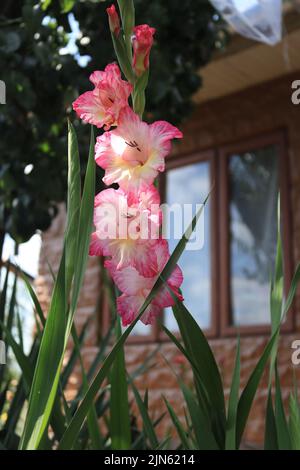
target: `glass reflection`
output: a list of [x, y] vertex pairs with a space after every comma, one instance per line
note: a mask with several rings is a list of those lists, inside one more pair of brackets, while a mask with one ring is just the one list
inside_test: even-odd
[[276, 248], [277, 201], [278, 181], [277, 148], [273, 145], [254, 152], [249, 152], [239, 155], [232, 155], [229, 160], [230, 214], [230, 232], [231, 242], [230, 246], [231, 268], [231, 292], [232, 320], [234, 325], [242, 325], [265, 324], [269, 323], [269, 290], [270, 276], [274, 263]]
[[[183, 272], [184, 280], [182, 287], [184, 298], [184, 302], [186, 306], [202, 328], [209, 328], [211, 315], [211, 284], [210, 280], [211, 276], [210, 241], [210, 205], [209, 202], [205, 208], [204, 219], [204, 245], [202, 249], [191, 251], [185, 251], [178, 262]], [[208, 162], [201, 162], [174, 169], [170, 169], [167, 173], [166, 190], [166, 201], [169, 205], [176, 204], [191, 204], [194, 214], [196, 205], [202, 203], [210, 189], [210, 168]], [[165, 325], [172, 331], [176, 331], [178, 328], [171, 309], [165, 309]], [[179, 241], [172, 236], [172, 221], [169, 242], [170, 252], [171, 254]], [[191, 220], [185, 222], [185, 229]]]

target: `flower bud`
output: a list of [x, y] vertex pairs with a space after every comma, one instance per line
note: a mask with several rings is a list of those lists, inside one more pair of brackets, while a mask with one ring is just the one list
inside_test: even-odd
[[110, 31], [114, 36], [118, 37], [118, 36], [120, 32], [120, 21], [119, 16], [116, 10], [115, 5], [111, 5], [110, 7], [106, 9], [106, 11], [108, 15]]
[[143, 72], [149, 68], [149, 58], [150, 52], [153, 42], [153, 36], [155, 32], [155, 28], [153, 28], [146, 24], [142, 25], [134, 27], [133, 46], [134, 55], [133, 58], [133, 67], [135, 72], [137, 76], [140, 76]]

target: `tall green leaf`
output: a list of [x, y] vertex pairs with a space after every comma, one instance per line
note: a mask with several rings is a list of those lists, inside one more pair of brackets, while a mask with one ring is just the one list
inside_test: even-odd
[[150, 417], [148, 413], [148, 405], [147, 407], [148, 399], [147, 391], [145, 395], [145, 400], [143, 401], [133, 381], [131, 381], [131, 385], [134, 393], [135, 398], [141, 417], [142, 417], [144, 433], [148, 438], [152, 449], [158, 448], [159, 443], [155, 431], [154, 426], [151, 421]]
[[[93, 130], [91, 130], [91, 140], [88, 164], [79, 216], [79, 225], [78, 234], [67, 225], [64, 247], [59, 269], [45, 326], [29, 399], [28, 412], [20, 445], [20, 449], [34, 449], [38, 448], [49, 420], [57, 391], [64, 353], [69, 336], [83, 278], [88, 253], [88, 249], [92, 223], [95, 176], [94, 149], [94, 143]], [[78, 184], [78, 166], [75, 164], [70, 166], [69, 171], [70, 176], [68, 200], [70, 205], [69, 209], [68, 220], [76, 222], [71, 212], [78, 214], [78, 196], [74, 193], [81, 190]], [[74, 269], [74, 284], [72, 289], [71, 306], [69, 315], [67, 315], [68, 297], [66, 282], [73, 277], [71, 269]], [[68, 266], [68, 273], [66, 277], [66, 252], [70, 246], [76, 256], [74, 268], [71, 260]], [[75, 145], [74, 152], [70, 158], [78, 159], [78, 153]], [[73, 178], [77, 183], [72, 184]], [[74, 244], [76, 248], [76, 254], [74, 250]]]
[[269, 390], [268, 396], [266, 414], [265, 434], [264, 445], [264, 449], [267, 450], [278, 450], [278, 444], [276, 424], [275, 416], [273, 407], [271, 390], [270, 392]]
[[289, 422], [289, 428], [292, 447], [292, 450], [300, 450], [300, 408], [299, 403], [295, 394], [290, 395], [289, 406], [290, 417]]
[[197, 443], [197, 450], [219, 450], [219, 447], [216, 441], [209, 422], [208, 422], [206, 417], [203, 413], [201, 408], [198, 404], [191, 390], [181, 381], [179, 383], [185, 399], [189, 412], [191, 420]]
[[59, 372], [63, 358], [64, 348], [64, 340], [66, 324], [66, 306], [65, 283], [65, 254], [63, 253], [57, 278], [54, 288], [53, 294], [49, 311], [43, 334], [34, 374], [25, 424], [20, 444], [20, 449], [37, 449], [48, 424], [56, 393], [59, 377]]
[[[77, 347], [73, 347], [72, 351], [66, 364], [63, 369], [62, 373], [61, 374], [60, 380], [62, 388], [65, 388], [69, 379], [71, 374], [72, 374], [74, 367], [78, 358], [77, 351]], [[78, 342], [79, 348], [81, 348], [84, 341], [89, 323], [90, 323], [91, 317], [88, 317], [83, 326], [78, 337]]]
[[290, 289], [285, 302], [283, 310], [283, 319], [285, 318], [284, 317], [288, 312], [293, 302], [300, 280], [300, 264], [298, 264], [291, 283]]
[[42, 326], [44, 327], [45, 325], [46, 319], [45, 319], [43, 311], [39, 301], [31, 284], [27, 276], [23, 274], [23, 276], [22, 276], [25, 283], [28, 291], [32, 300], [36, 311]]
[[31, 385], [33, 374], [32, 370], [32, 366], [29, 360], [25, 354], [24, 355], [23, 349], [16, 341], [13, 336], [10, 330], [5, 326], [7, 325], [1, 324], [2, 327], [5, 333], [6, 339], [11, 348], [22, 371], [23, 377], [25, 384], [27, 390], [29, 391]]
[[248, 381], [243, 391], [239, 400], [237, 412], [237, 448], [239, 448], [248, 417], [250, 412], [255, 395], [260, 381], [266, 365], [270, 357], [271, 353], [273, 347], [277, 337], [278, 331], [276, 330], [268, 342], [264, 350], [262, 355], [259, 360]]
[[[91, 131], [89, 155], [81, 203], [80, 207], [78, 233], [76, 243], [76, 247], [74, 269], [74, 276], [68, 321], [68, 334], [71, 327], [79, 296], [80, 291], [82, 284], [88, 257], [90, 239], [93, 223], [94, 202], [95, 192], [95, 172], [94, 151], [95, 141], [93, 127], [91, 127]], [[69, 238], [66, 243], [69, 247]], [[77, 208], [75, 213], [78, 213]]]
[[[249, 379], [240, 398], [238, 408], [237, 433], [237, 446], [239, 446], [256, 392], [265, 367], [268, 360], [272, 356], [272, 363], [270, 371], [269, 389], [271, 385], [272, 367], [275, 367], [276, 362], [277, 347], [278, 337], [281, 325], [284, 320], [286, 315], [292, 304], [300, 279], [300, 265], [298, 265], [292, 280], [289, 292], [285, 303], [283, 303], [283, 290], [281, 284], [282, 262], [282, 257], [280, 235], [277, 248], [275, 275], [275, 284], [278, 283], [277, 288], [273, 288], [273, 292], [277, 293], [273, 295], [273, 304], [271, 308], [275, 314], [273, 317], [272, 330], [273, 332], [271, 337], [265, 348], [263, 353]], [[280, 319], [278, 322], [279, 310], [280, 312]], [[281, 294], [282, 298], [280, 299]]]
[[228, 405], [227, 421], [226, 428], [226, 433], [225, 450], [236, 450], [236, 428], [237, 412], [239, 396], [240, 378], [240, 340], [238, 337], [238, 341], [236, 354], [235, 365], [233, 373], [231, 386]]
[[212, 428], [216, 439], [220, 447], [224, 447], [225, 439], [226, 414], [225, 409], [225, 403], [221, 376], [212, 351], [204, 334], [195, 320], [186, 308], [182, 303], [176, 302], [173, 308], [173, 312], [179, 327], [180, 332], [187, 352], [193, 360], [197, 367], [195, 374], [199, 381], [203, 385], [206, 392], [206, 397], [211, 405], [207, 411], [210, 416]]
[[186, 432], [180, 422], [173, 408], [165, 397], [163, 397], [170, 416], [173, 423], [180, 439], [181, 443], [180, 447], [184, 450], [194, 450], [195, 446], [190, 441]]
[[[5, 314], [6, 300], [7, 296], [8, 286], [9, 272], [10, 274], [9, 267], [9, 263], [6, 268], [6, 271], [3, 286], [0, 295], [0, 320], [1, 324], [4, 324]], [[2, 339], [3, 335], [2, 328], [0, 325], [0, 339]]]
[[100, 369], [94, 378], [83, 398], [61, 440], [59, 446], [60, 449], [71, 449], [78, 435], [88, 413], [89, 409], [92, 404], [94, 399], [99, 391], [102, 384], [108, 374], [116, 356], [122, 347], [130, 333], [155, 295], [153, 291], [151, 295], [151, 292], [140, 310], [139, 314], [132, 324], [129, 326], [116, 343], [104, 361]]
[[282, 246], [280, 228], [280, 198], [278, 198], [278, 206], [277, 229], [277, 245], [274, 278], [271, 284], [270, 306], [271, 312], [271, 331], [272, 335], [276, 329], [278, 332], [276, 340], [274, 343], [273, 349], [271, 353], [270, 369], [269, 378], [269, 389], [270, 389], [276, 361], [278, 347], [279, 333], [279, 326], [281, 322], [283, 309], [284, 286], [283, 265]]
[[[23, 347], [16, 342], [11, 333], [6, 326], [4, 326], [6, 333], [6, 338], [13, 351], [13, 352], [22, 372], [22, 379], [24, 383], [24, 388], [28, 394], [32, 383], [33, 375], [33, 366], [32, 362], [36, 361], [37, 354], [30, 354], [30, 358], [26, 356], [23, 350]], [[63, 433], [64, 429], [64, 419], [60, 411], [60, 406], [59, 401], [57, 396], [54, 405], [54, 410], [53, 414], [51, 418], [51, 425], [57, 439], [59, 439]], [[36, 337], [32, 347], [32, 351], [37, 353], [38, 349], [38, 341]]]
[[67, 208], [67, 216], [66, 233], [65, 237], [67, 241], [66, 246], [66, 291], [69, 291], [75, 267], [75, 263], [78, 255], [77, 250], [79, 224], [80, 212], [81, 185], [79, 152], [77, 138], [73, 125], [68, 121], [68, 185]]
[[[103, 441], [102, 437], [100, 433], [99, 425], [96, 412], [95, 405], [90, 408], [87, 418], [87, 425], [92, 447], [94, 450], [98, 450], [103, 449]], [[72, 336], [74, 343], [74, 349], [76, 352], [77, 359], [79, 360], [82, 378], [83, 389], [85, 392], [88, 388], [88, 382], [86, 374], [84, 367], [83, 360], [81, 355], [79, 339], [74, 324], [72, 326]]]
[[123, 29], [124, 31], [124, 36], [125, 42], [128, 59], [131, 63], [132, 55], [132, 48], [131, 37], [135, 22], [135, 15], [134, 0], [118, 0], [118, 4], [120, 11]]
[[288, 427], [288, 425], [285, 414], [282, 397], [279, 377], [277, 369], [277, 366], [275, 366], [275, 417], [277, 433], [278, 443], [278, 450], [291, 450], [291, 442]]
[[[110, 379], [111, 386], [110, 405], [110, 423], [111, 443], [112, 449], [121, 450], [126, 450], [130, 448], [131, 439], [130, 424], [130, 416], [128, 400], [128, 388], [126, 376], [126, 367], [125, 362], [124, 349], [120, 348], [111, 370]], [[118, 318], [116, 324], [116, 336], [119, 340], [121, 336], [121, 327], [120, 318]]]

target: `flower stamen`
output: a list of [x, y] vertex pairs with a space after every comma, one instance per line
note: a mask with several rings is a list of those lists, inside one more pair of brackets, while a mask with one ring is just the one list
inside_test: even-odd
[[136, 148], [140, 153], [141, 151], [141, 150], [137, 142], [134, 140], [135, 141], [131, 141], [129, 142], [125, 141], [125, 144], [132, 148]]

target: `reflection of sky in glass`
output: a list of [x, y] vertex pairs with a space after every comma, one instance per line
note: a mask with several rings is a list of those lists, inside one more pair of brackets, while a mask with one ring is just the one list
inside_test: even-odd
[[276, 150], [273, 146], [262, 150], [241, 155], [235, 155], [231, 157], [229, 166], [231, 195], [230, 214], [231, 254], [231, 277], [232, 316], [234, 325], [242, 325], [265, 324], [269, 323], [269, 295], [270, 275], [274, 262], [276, 246], [276, 226], [277, 192], [278, 187]]
[[[205, 208], [204, 219], [204, 245], [201, 250], [191, 251], [185, 251], [182, 255], [179, 261], [179, 265], [183, 271], [184, 279], [182, 290], [185, 299], [184, 302], [187, 308], [198, 322], [202, 328], [208, 328], [210, 324], [211, 303], [210, 288], [210, 229], [209, 202]], [[197, 204], [201, 204], [209, 192], [210, 186], [210, 174], [208, 162], [201, 162], [183, 167], [169, 170], [167, 176], [166, 202], [169, 204], [192, 204], [194, 212]], [[177, 330], [177, 325], [171, 309], [165, 309], [165, 325], [172, 331]], [[170, 252], [171, 254], [178, 242], [171, 237], [169, 241]]]

